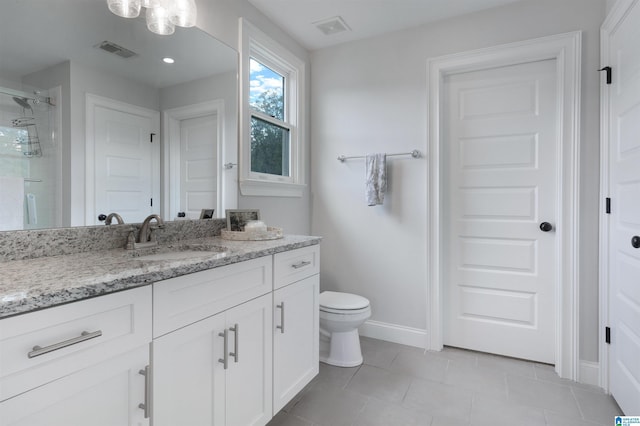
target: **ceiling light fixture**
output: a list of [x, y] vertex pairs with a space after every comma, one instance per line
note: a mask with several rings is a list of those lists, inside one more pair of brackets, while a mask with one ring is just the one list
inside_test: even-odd
[[167, 64], [174, 64], [175, 62], [176, 61], [172, 58], [170, 57], [166, 57], [162, 59], [163, 62]]
[[186, 27], [191, 27], [195, 26], [197, 17], [197, 9], [195, 0], [107, 0], [108, 7], [111, 12], [119, 16], [127, 18], [135, 18], [139, 16], [143, 7], [146, 8], [146, 18], [147, 28], [154, 33], [162, 35], [168, 35], [173, 34], [175, 30], [175, 26]]

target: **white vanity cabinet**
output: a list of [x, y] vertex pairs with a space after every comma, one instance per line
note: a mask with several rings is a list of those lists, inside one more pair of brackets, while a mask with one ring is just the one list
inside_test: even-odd
[[153, 426], [237, 426], [264, 425], [318, 373], [318, 337], [319, 249], [317, 245], [276, 254], [154, 283], [154, 341], [152, 347], [153, 385]]
[[272, 256], [261, 258], [183, 276], [154, 284], [154, 320], [161, 328], [152, 346], [153, 382], [153, 426], [187, 426], [226, 425], [235, 426], [264, 425], [272, 418]]
[[5, 426], [79, 426], [148, 425], [148, 393], [146, 371], [149, 364], [149, 344], [151, 340], [151, 287], [147, 286], [0, 320], [0, 425]]
[[315, 245], [218, 267], [165, 280], [146, 286], [71, 303], [0, 320], [0, 426], [237, 426], [264, 425], [318, 373], [318, 326], [319, 246]]
[[319, 254], [319, 246], [317, 245], [274, 255], [274, 285], [273, 310], [274, 314], [273, 327], [273, 415], [281, 409], [318, 374], [319, 364]]

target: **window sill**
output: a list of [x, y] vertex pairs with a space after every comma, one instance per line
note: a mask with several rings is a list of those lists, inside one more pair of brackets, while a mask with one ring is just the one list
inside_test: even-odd
[[240, 191], [242, 196], [266, 196], [289, 197], [302, 197], [306, 185], [290, 183], [266, 181], [250, 179], [240, 180]]

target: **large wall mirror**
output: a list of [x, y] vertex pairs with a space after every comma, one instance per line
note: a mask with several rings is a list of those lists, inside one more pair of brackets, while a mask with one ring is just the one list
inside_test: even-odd
[[[144, 18], [126, 19], [110, 13], [105, 0], [7, 0], [0, 5], [0, 231], [100, 224], [99, 214], [119, 213], [126, 223], [141, 222], [148, 214], [157, 213], [170, 221], [184, 211], [186, 217], [198, 219], [203, 209], [215, 209], [214, 217], [223, 217], [225, 208], [235, 208], [237, 203], [237, 103], [238, 55], [234, 50], [197, 28], [177, 28], [172, 36], [159, 36], [147, 30]], [[174, 64], [164, 63], [163, 58], [173, 58]]]

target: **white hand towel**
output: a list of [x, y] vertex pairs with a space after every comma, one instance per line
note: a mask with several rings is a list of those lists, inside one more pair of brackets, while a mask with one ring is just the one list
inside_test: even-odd
[[383, 205], [385, 191], [387, 187], [386, 166], [386, 154], [382, 153], [376, 154], [366, 154], [366, 186], [365, 193], [368, 206]]
[[26, 193], [27, 208], [27, 212], [28, 222], [30, 225], [37, 225], [38, 222], [37, 217], [36, 196], [32, 193]]
[[21, 177], [0, 177], [0, 231], [7, 230], [22, 230], [24, 227], [24, 206], [25, 202], [24, 187], [24, 179]]

